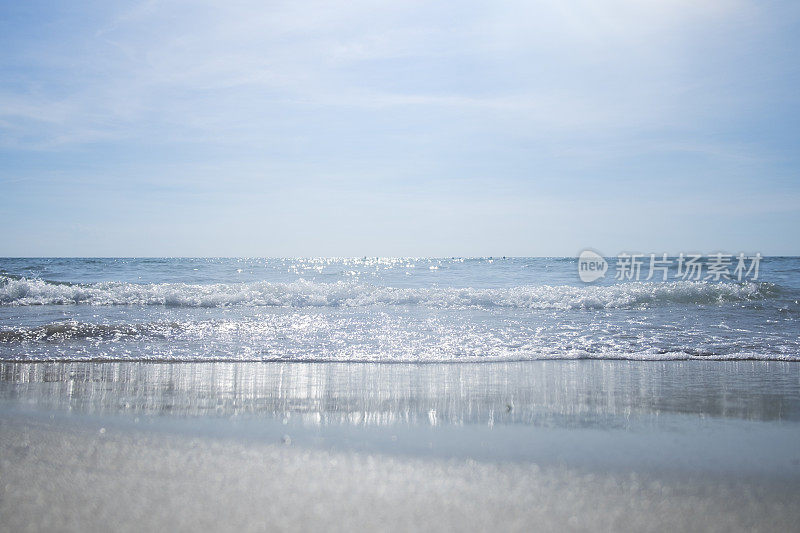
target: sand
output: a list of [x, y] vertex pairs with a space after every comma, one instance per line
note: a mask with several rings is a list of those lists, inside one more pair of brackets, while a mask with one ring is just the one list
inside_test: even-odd
[[[140, 531], [145, 530], [276, 531], [343, 530], [420, 531], [791, 531], [800, 523], [800, 463], [797, 450], [797, 369], [790, 365], [686, 365], [566, 364], [561, 365], [342, 367], [213, 366], [91, 365], [5, 365], [0, 380], [0, 529], [7, 531]], [[382, 383], [391, 390], [373, 390], [370, 385]]]
[[0, 420], [2, 452], [0, 463], [2, 528], [9, 531], [67, 530], [71, 531], [214, 530], [242, 531], [377, 530], [479, 531], [483, 530], [708, 531], [790, 531], [800, 520], [800, 498], [797, 492], [787, 485], [695, 479], [665, 481], [639, 474], [589, 474], [563, 467], [539, 467], [534, 464], [480, 462], [303, 449], [284, 442], [278, 445], [128, 429], [103, 429], [86, 420], [79, 424], [8, 415]]

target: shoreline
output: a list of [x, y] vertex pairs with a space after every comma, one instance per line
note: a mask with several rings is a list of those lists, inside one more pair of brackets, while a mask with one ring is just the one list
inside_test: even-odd
[[673, 352], [680, 355], [669, 357], [657, 357], [670, 354], [670, 351], [653, 357], [636, 358], [604, 354], [596, 357], [586, 356], [575, 356], [531, 358], [520, 357], [488, 356], [467, 357], [460, 359], [391, 359], [383, 360], [336, 358], [338, 359], [308, 358], [265, 357], [233, 359], [228, 357], [166, 358], [128, 357], [124, 358], [60, 357], [51, 359], [41, 358], [0, 358], [0, 364], [38, 364], [83, 363], [88, 364], [109, 363], [186, 364], [220, 363], [273, 364], [324, 364], [375, 365], [451, 365], [476, 364], [559, 362], [601, 361], [641, 363], [682, 362], [706, 362], [729, 363], [735, 362], [800, 363], [800, 355], [779, 357], [770, 356], [750, 356], [694, 355], [683, 352]]

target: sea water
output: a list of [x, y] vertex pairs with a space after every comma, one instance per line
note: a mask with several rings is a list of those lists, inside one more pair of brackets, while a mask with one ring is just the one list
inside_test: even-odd
[[580, 281], [576, 258], [72, 258], [0, 259], [0, 361], [158, 361], [403, 362], [442, 363], [576, 359], [800, 361], [800, 258], [763, 257], [757, 279], [683, 280], [673, 266], [664, 282], [660, 274], [649, 281], [615, 279], [616, 263], [612, 260], [606, 276], [590, 284]]

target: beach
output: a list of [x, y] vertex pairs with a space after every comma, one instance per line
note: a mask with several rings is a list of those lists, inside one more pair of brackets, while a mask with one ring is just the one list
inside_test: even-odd
[[589, 285], [579, 280], [573, 258], [269, 258], [32, 258], [0, 261], [0, 526], [6, 530], [307, 530], [787, 531], [800, 520], [800, 340], [797, 335], [800, 259], [771, 257], [761, 265], [762, 280], [708, 282], [684, 279], [674, 265], [670, 282], [642, 282], [605, 278]]
[[775, 362], [629, 361], [529, 361], [513, 363], [436, 364], [180, 363], [3, 363], [0, 369], [1, 513], [5, 530], [135, 530], [150, 529], [281, 530], [501, 530], [707, 531], [787, 531], [800, 519], [800, 389], [796, 364]]
[[800, 217], [800, 1], [386, 2], [38, 2], [0, 4], [0, 533], [140, 531], [430, 532], [773, 532], [800, 531]]

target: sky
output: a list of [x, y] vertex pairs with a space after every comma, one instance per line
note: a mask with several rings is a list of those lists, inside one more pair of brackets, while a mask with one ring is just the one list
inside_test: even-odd
[[573, 256], [588, 246], [604, 253], [757, 252], [767, 255], [800, 255], [800, 3], [763, 0], [604, 0], [492, 2], [365, 2], [239, 1], [53, 2], [0, 0], [0, 256]]

